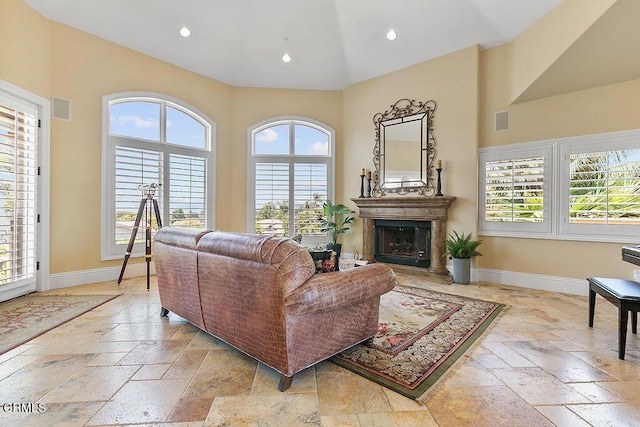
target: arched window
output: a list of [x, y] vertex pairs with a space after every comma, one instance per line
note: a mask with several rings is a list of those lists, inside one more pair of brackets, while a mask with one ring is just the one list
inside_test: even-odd
[[[214, 176], [214, 146], [215, 124], [195, 109], [175, 99], [157, 94], [139, 93], [121, 93], [103, 97], [103, 222], [102, 259], [111, 259], [123, 256], [134, 226], [135, 218], [143, 197], [141, 185], [159, 184], [155, 197], [159, 206], [163, 225], [213, 228]], [[143, 245], [133, 245], [137, 253], [143, 253]], [[137, 238], [141, 243], [144, 239], [144, 233], [139, 232]]]
[[302, 235], [305, 243], [326, 242], [327, 233], [320, 231], [321, 227], [319, 217], [322, 213], [322, 204], [328, 199], [333, 199], [334, 189], [334, 130], [325, 125], [306, 118], [279, 118], [260, 123], [249, 129], [248, 208], [248, 227], [250, 232], [286, 236]]

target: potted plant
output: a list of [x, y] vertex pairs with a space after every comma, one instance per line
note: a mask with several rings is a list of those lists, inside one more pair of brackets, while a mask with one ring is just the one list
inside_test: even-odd
[[[321, 218], [321, 232], [329, 232], [332, 242], [327, 245], [327, 249], [335, 251], [338, 259], [339, 259], [341, 252], [341, 244], [337, 243], [338, 235], [349, 231], [350, 225], [354, 220], [354, 216], [351, 215], [356, 213], [355, 212], [342, 204], [333, 204], [331, 200], [327, 200], [323, 205], [323, 215]], [[337, 264], [335, 269], [339, 269]]]
[[453, 234], [449, 234], [449, 238], [445, 240], [446, 250], [445, 255], [449, 255], [452, 259], [453, 265], [453, 282], [460, 284], [468, 284], [470, 281], [470, 271], [471, 257], [483, 255], [477, 251], [478, 246], [482, 243], [482, 240], [472, 240], [472, 232], [465, 236], [464, 232], [459, 235], [454, 229]]

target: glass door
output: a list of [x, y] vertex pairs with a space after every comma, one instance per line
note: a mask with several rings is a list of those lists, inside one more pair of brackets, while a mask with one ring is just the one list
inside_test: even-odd
[[36, 106], [0, 91], [0, 301], [36, 291], [38, 219], [38, 110]]

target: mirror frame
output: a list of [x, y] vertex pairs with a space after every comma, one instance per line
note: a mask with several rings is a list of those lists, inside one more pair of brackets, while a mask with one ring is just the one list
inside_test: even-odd
[[[373, 160], [377, 175], [372, 193], [374, 197], [381, 197], [389, 193], [396, 193], [402, 195], [416, 191], [419, 195], [428, 196], [435, 194], [435, 188], [433, 176], [436, 141], [433, 132], [433, 122], [436, 105], [434, 100], [423, 102], [403, 98], [394, 103], [388, 111], [374, 114], [373, 119], [375, 127], [375, 142]], [[387, 121], [390, 125], [414, 121], [421, 120], [420, 141], [421, 145], [420, 162], [420, 178], [423, 184], [422, 186], [415, 186], [385, 187], [384, 179], [385, 175], [384, 160], [386, 146], [381, 128], [385, 126]]]

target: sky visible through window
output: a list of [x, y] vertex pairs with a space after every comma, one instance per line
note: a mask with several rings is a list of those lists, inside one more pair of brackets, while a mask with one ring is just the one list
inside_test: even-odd
[[[155, 102], [137, 101], [128, 101], [110, 105], [110, 134], [155, 141], [160, 141], [160, 117], [161, 105]], [[206, 130], [203, 125], [191, 116], [171, 106], [166, 107], [166, 143], [201, 149], [206, 149]]]
[[[290, 154], [290, 128], [288, 124], [283, 124], [270, 127], [259, 131], [255, 136], [255, 146], [254, 150], [256, 155], [286, 155]], [[294, 155], [329, 156], [329, 136], [325, 133], [309, 126], [301, 125], [294, 125], [294, 138], [295, 142], [294, 147]]]

